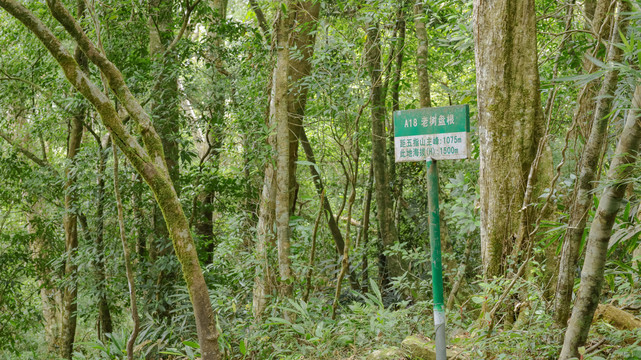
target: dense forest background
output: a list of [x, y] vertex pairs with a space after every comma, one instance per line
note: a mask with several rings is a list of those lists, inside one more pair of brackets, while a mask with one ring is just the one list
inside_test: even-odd
[[635, 0], [437, 0], [429, 1], [97, 0], [0, 0], [0, 333], [0, 359], [358, 359], [424, 358], [434, 333], [431, 266], [425, 162], [394, 163], [393, 110], [469, 104], [472, 138], [469, 159], [439, 161], [441, 230], [448, 340], [458, 359], [641, 359], [641, 256], [641, 171], [638, 156], [641, 139], [641, 3]]

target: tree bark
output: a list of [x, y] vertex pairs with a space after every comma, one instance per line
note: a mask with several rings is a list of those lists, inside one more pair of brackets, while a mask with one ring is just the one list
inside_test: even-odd
[[[386, 154], [385, 107], [385, 101], [382, 95], [382, 74], [379, 23], [368, 23], [367, 38], [365, 46], [367, 64], [371, 81], [371, 116], [372, 138], [372, 157], [375, 185], [375, 192], [377, 204], [379, 225], [382, 243], [385, 250], [390, 248], [399, 240], [394, 222], [394, 218]], [[397, 255], [387, 256], [385, 268], [387, 277], [396, 277], [402, 275], [402, 270], [400, 259]]]
[[96, 254], [94, 269], [98, 290], [98, 315], [99, 339], [104, 341], [106, 334], [112, 333], [113, 329], [112, 320], [107, 297], [106, 280], [104, 245], [104, 211], [105, 189], [105, 179], [104, 181], [106, 156], [104, 153], [104, 147], [109, 143], [102, 144], [97, 137], [98, 147], [97, 189], [96, 202], [96, 213], [95, 218], [96, 224], [95, 228], [94, 247]]
[[530, 167], [537, 150], [538, 142], [544, 131], [543, 117], [540, 102], [536, 41], [534, 0], [502, 0], [489, 3], [479, 0], [474, 0], [475, 53], [477, 68], [478, 113], [480, 152], [481, 242], [484, 273], [487, 278], [500, 275], [506, 269], [504, 261], [511, 252], [510, 247], [518, 235], [520, 223], [520, 212]]
[[361, 291], [366, 292], [368, 291], [369, 283], [369, 278], [368, 251], [370, 216], [371, 204], [373, 185], [373, 164], [370, 163], [368, 179], [365, 192], [365, 196], [363, 200], [363, 213], [362, 228], [360, 229], [359, 238], [357, 241], [357, 246], [362, 243], [361, 247], [363, 248], [362, 263], [361, 272], [362, 270], [361, 281]]
[[[281, 296], [290, 297], [293, 291], [293, 275], [291, 267], [290, 250], [290, 231], [289, 227], [290, 209], [290, 161], [290, 133], [288, 109], [288, 93], [289, 83], [288, 79], [289, 59], [289, 38], [291, 30], [291, 20], [289, 10], [287, 12], [280, 10], [277, 16], [276, 36], [277, 54], [277, 60], [274, 72], [273, 91], [273, 108], [272, 115], [276, 124], [276, 135], [277, 161], [276, 184], [275, 212], [279, 273], [279, 292]], [[291, 9], [290, 3], [286, 1], [281, 4]]]
[[296, 172], [298, 156], [298, 146], [301, 135], [309, 87], [304, 80], [311, 75], [312, 67], [311, 61], [313, 56], [317, 25], [320, 11], [320, 2], [314, 1], [298, 1], [293, 4], [293, 25], [291, 37], [292, 49], [296, 50], [289, 57], [288, 78], [290, 90], [288, 96], [288, 122], [290, 131], [289, 162], [289, 202], [290, 210], [294, 209], [299, 186], [296, 179]]
[[[65, 170], [64, 201], [65, 212], [63, 220], [65, 233], [65, 273], [66, 285], [63, 290], [63, 321], [62, 325], [63, 339], [61, 350], [61, 358], [72, 359], [77, 321], [77, 303], [78, 267], [76, 258], [78, 246], [78, 235], [76, 205], [76, 194], [75, 187], [76, 177], [74, 168], [77, 164], [76, 155], [80, 149], [83, 133], [83, 123], [85, 116], [85, 106], [81, 105], [71, 119], [67, 147], [67, 157], [69, 164]], [[83, 73], [87, 74], [87, 59], [76, 45], [74, 57], [75, 62], [82, 68]], [[77, 16], [82, 18], [84, 11], [84, 2], [80, 0], [77, 4]]]
[[[583, 149], [576, 188], [573, 202], [570, 208], [570, 216], [560, 257], [556, 292], [555, 297], [555, 320], [558, 326], [565, 327], [570, 313], [570, 305], [572, 297], [576, 269], [579, 255], [579, 249], [585, 228], [589, 210], [592, 205], [592, 194], [597, 177], [599, 161], [605, 148], [607, 130], [612, 103], [618, 80], [619, 71], [616, 67], [607, 72], [604, 79], [596, 101], [596, 106], [589, 137]], [[610, 64], [620, 61], [623, 51], [616, 45], [620, 36], [618, 31], [613, 31], [610, 40], [611, 44], [608, 53], [608, 60]], [[626, 24], [619, 24], [621, 33], [626, 33]]]
[[73, 18], [58, 0], [51, 0], [47, 2], [52, 14], [56, 19], [75, 40], [84, 53], [99, 69], [106, 78], [111, 89], [139, 129], [145, 147], [140, 145], [134, 136], [124, 127], [123, 122], [109, 99], [84, 73], [59, 40], [44, 23], [22, 5], [14, 0], [0, 0], [0, 6], [25, 25], [47, 49], [60, 66], [67, 80], [96, 108], [104, 125], [110, 132], [116, 143], [150, 187], [162, 211], [173, 242], [175, 252], [181, 264], [191, 301], [193, 305], [202, 358], [207, 360], [220, 358], [215, 317], [211, 304], [207, 288], [187, 221], [176, 192], [171, 181], [165, 160], [161, 140], [152, 124], [149, 116], [128, 88], [120, 71], [95, 46]]
[[584, 344], [587, 338], [593, 316], [598, 304], [604, 279], [604, 271], [609, 241], [611, 236], [614, 223], [625, 193], [628, 178], [631, 174], [633, 167], [628, 165], [632, 164], [639, 154], [641, 139], [641, 118], [639, 109], [641, 108], [641, 86], [637, 86], [634, 93], [631, 104], [623, 130], [608, 172], [608, 184], [601, 197], [588, 237], [585, 259], [581, 275], [581, 283], [565, 335], [563, 346], [559, 359], [564, 360], [578, 356], [578, 348]]
[[417, 75], [418, 81], [420, 106], [423, 108], [427, 107], [431, 107], [430, 88], [430, 83], [428, 67], [429, 59], [429, 44], [424, 17], [426, 16], [423, 6], [425, 0], [416, 0], [414, 7], [414, 13], [415, 31], [418, 43], [416, 56], [417, 62]]

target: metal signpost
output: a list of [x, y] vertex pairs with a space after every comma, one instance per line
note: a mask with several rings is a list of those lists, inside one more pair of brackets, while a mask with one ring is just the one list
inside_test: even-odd
[[441, 251], [439, 208], [438, 192], [439, 194], [437, 160], [450, 159], [464, 159], [468, 157], [470, 127], [469, 122], [469, 105], [464, 105], [399, 111], [394, 112], [395, 154], [396, 162], [426, 161], [429, 214], [430, 243], [432, 254], [432, 269], [436, 356], [436, 360], [446, 360], [446, 321], [444, 305]]

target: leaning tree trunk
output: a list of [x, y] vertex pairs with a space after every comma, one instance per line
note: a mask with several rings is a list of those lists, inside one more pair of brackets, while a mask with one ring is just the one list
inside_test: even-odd
[[[616, 67], [607, 72], [604, 79], [596, 101], [596, 107], [589, 137], [583, 149], [579, 173], [574, 200], [570, 208], [570, 217], [564, 240], [559, 263], [557, 285], [554, 304], [555, 308], [555, 322], [562, 327], [566, 326], [570, 311], [570, 306], [573, 290], [576, 267], [579, 255], [579, 248], [586, 224], [589, 210], [592, 204], [592, 194], [598, 170], [599, 161], [604, 150], [609, 119], [614, 94], [617, 84], [619, 72]], [[618, 31], [612, 31], [608, 56], [608, 61], [612, 63], [620, 61], [622, 50], [616, 44], [620, 36]], [[619, 31], [625, 33], [625, 24], [621, 23]]]
[[608, 172], [608, 184], [601, 197], [596, 214], [591, 226], [586, 247], [586, 253], [581, 275], [581, 283], [565, 335], [563, 346], [559, 359], [564, 360], [574, 357], [578, 357], [578, 348], [584, 345], [599, 301], [604, 278], [604, 271], [608, 247], [615, 219], [625, 194], [625, 190], [628, 184], [627, 180], [632, 175], [633, 167], [628, 165], [633, 163], [639, 154], [641, 139], [641, 118], [639, 110], [641, 106], [641, 86], [637, 86], [634, 93], [631, 106], [613, 159]]
[[[366, 56], [371, 82], [371, 110], [372, 144], [372, 157], [375, 185], [375, 192], [377, 204], [379, 227], [383, 245], [386, 250], [392, 247], [399, 240], [394, 222], [394, 218], [386, 154], [385, 107], [385, 101], [383, 97], [380, 34], [378, 23], [368, 23], [367, 37], [365, 46]], [[388, 277], [395, 277], [403, 275], [399, 255], [390, 255], [386, 260], [386, 267], [385, 272]]]
[[540, 103], [536, 40], [534, 0], [497, 0], [490, 4], [481, 0], [474, 0], [475, 49], [477, 81], [480, 154], [481, 242], [484, 275], [490, 277], [502, 274], [506, 265], [504, 261], [511, 252], [510, 246], [519, 234], [520, 214], [530, 167], [537, 150], [538, 142], [544, 130], [543, 118]]
[[140, 131], [144, 146], [140, 145], [136, 137], [125, 128], [122, 120], [108, 96], [100, 90], [81, 69], [59, 40], [43, 22], [22, 5], [14, 0], [0, 0], [0, 6], [25, 25], [40, 41], [58, 63], [67, 79], [97, 110], [103, 123], [113, 137], [115, 143], [123, 152], [131, 163], [149, 185], [163, 213], [176, 254], [181, 264], [189, 295], [193, 305], [196, 326], [202, 359], [207, 360], [219, 359], [221, 355], [218, 345], [218, 332], [216, 326], [216, 320], [188, 222], [170, 178], [160, 138], [152, 124], [149, 116], [127, 86], [121, 72], [96, 47], [59, 0], [49, 0], [47, 3], [53, 16], [76, 41], [80, 48], [99, 69], [106, 79], [111, 89]]

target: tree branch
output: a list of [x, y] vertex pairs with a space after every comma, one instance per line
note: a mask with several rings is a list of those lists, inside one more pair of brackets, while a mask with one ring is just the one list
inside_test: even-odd
[[57, 175], [59, 174], [53, 166], [47, 161], [40, 158], [32, 152], [22, 146], [16, 141], [12, 139], [7, 133], [0, 131], [0, 137], [2, 138], [18, 151], [24, 155], [30, 160], [39, 166], [47, 169], [51, 171]]

